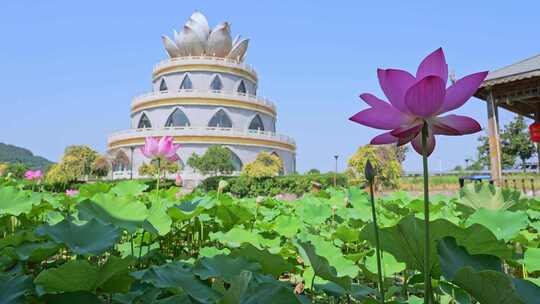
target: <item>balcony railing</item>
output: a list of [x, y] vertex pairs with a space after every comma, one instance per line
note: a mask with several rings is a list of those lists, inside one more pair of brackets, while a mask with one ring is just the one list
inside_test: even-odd
[[154, 128], [142, 129], [129, 129], [116, 132], [109, 135], [108, 140], [108, 144], [127, 139], [144, 137], [181, 136], [219, 136], [236, 137], [258, 139], [280, 142], [295, 146], [295, 142], [293, 138], [288, 136], [273, 132], [253, 130], [245, 130], [230, 128], [208, 127], [191, 127], [167, 127], [158, 129]]
[[254, 68], [250, 65], [233, 59], [227, 58], [216, 57], [208, 56], [187, 56], [183, 57], [171, 58], [163, 60], [154, 66], [153, 70], [153, 74], [157, 73], [161, 70], [170, 67], [178, 65], [199, 64], [217, 64], [228, 67], [233, 68], [242, 69], [248, 72], [257, 78], [257, 74]]
[[199, 90], [191, 89], [187, 90], [183, 89], [176, 92], [170, 91], [159, 91], [146, 93], [135, 97], [132, 102], [132, 108], [135, 108], [140, 105], [154, 100], [174, 98], [205, 98], [228, 99], [232, 99], [269, 107], [275, 112], [276, 108], [275, 104], [271, 101], [264, 97], [243, 93], [227, 91]]

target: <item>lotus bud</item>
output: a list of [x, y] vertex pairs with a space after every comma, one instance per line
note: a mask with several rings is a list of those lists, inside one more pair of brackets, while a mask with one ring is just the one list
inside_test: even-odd
[[228, 182], [224, 180], [220, 180], [218, 184], [218, 193], [222, 193], [224, 189], [228, 186]]
[[183, 186], [182, 185], [182, 179], [180, 175], [178, 173], [175, 178], [175, 185], [179, 187]]
[[370, 161], [368, 160], [367, 160], [364, 171], [364, 175], [366, 179], [369, 183], [373, 183], [375, 176], [375, 171]]
[[257, 196], [256, 201], [257, 205], [259, 205], [263, 202], [265, 198], [262, 196]]

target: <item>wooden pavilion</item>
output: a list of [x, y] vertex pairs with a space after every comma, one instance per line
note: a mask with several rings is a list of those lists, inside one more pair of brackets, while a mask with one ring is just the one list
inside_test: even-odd
[[490, 72], [474, 96], [486, 101], [487, 105], [489, 146], [490, 154], [491, 174], [492, 178], [496, 183], [500, 184], [502, 179], [501, 158], [501, 147], [499, 133], [499, 120], [498, 109], [502, 108], [535, 120], [540, 122], [540, 54], [533, 57], [528, 58], [505, 67]]

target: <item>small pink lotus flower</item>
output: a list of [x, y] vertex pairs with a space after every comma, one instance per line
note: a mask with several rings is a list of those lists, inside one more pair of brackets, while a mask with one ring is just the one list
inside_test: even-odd
[[79, 191], [74, 189], [67, 189], [65, 193], [66, 193], [67, 196], [73, 197], [79, 194]]
[[145, 145], [142, 147], [140, 149], [144, 156], [151, 159], [160, 159], [172, 161], [177, 158], [176, 151], [180, 148], [180, 144], [173, 144], [174, 138], [170, 136], [165, 136], [160, 138], [148, 137], [145, 140]]
[[427, 151], [429, 156], [433, 151], [435, 146], [435, 135], [446, 135], [455, 136], [475, 133], [481, 130], [479, 123], [471, 118], [455, 114], [440, 116], [442, 114], [460, 108], [473, 95], [486, 76], [488, 72], [481, 72], [469, 75], [459, 80], [447, 88], [448, 70], [443, 51], [440, 47], [424, 59], [420, 64], [415, 77], [406, 71], [395, 69], [378, 69], [378, 77], [380, 85], [390, 104], [366, 92], [360, 96], [371, 108], [362, 111], [349, 118], [350, 120], [376, 129], [391, 130], [372, 139], [371, 144], [377, 145], [395, 143], [402, 145], [412, 141], [412, 146], [418, 153], [422, 155], [422, 141], [421, 130], [425, 123], [428, 127]]
[[41, 170], [31, 171], [33, 170], [29, 170], [25, 172], [25, 179], [30, 180], [28, 181], [40, 180], [43, 178], [43, 174]]
[[179, 187], [182, 186], [182, 179], [180, 175], [178, 173], [175, 178], [175, 185]]

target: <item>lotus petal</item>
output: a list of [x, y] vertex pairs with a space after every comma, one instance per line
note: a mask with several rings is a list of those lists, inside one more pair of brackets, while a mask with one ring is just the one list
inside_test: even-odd
[[178, 48], [179, 47], [180, 47], [182, 39], [182, 31], [178, 32], [175, 30], [173, 30], [174, 36], [174, 40]]
[[375, 145], [389, 144], [396, 143], [398, 142], [398, 138], [393, 136], [390, 133], [392, 132], [386, 132], [375, 137], [371, 140], [370, 144]]
[[408, 89], [405, 95], [405, 104], [410, 112], [422, 118], [428, 118], [437, 113], [442, 106], [444, 101], [446, 91], [444, 80], [437, 76], [427, 76]]
[[181, 39], [178, 46], [180, 50], [180, 54], [183, 56], [201, 56], [204, 52], [204, 43], [200, 39], [198, 34], [189, 26], [185, 25], [182, 31], [179, 35]]
[[452, 85], [447, 89], [443, 105], [439, 111], [439, 113], [444, 113], [458, 108], [465, 104], [468, 99], [475, 93], [480, 85], [487, 75], [489, 73], [486, 71], [469, 75], [464, 77], [460, 79]]
[[[427, 156], [430, 156], [434, 150], [436, 142], [435, 138], [432, 132], [430, 132], [427, 139]], [[415, 151], [420, 154], [422, 155], [422, 135], [420, 132], [412, 141], [412, 145]]]
[[370, 94], [362, 94], [360, 97], [373, 107], [362, 111], [349, 118], [349, 120], [356, 122], [360, 124], [379, 129], [388, 130], [396, 129], [405, 124], [409, 123], [408, 117], [387, 103]]
[[434, 134], [447, 135], [461, 135], [472, 134], [480, 131], [481, 127], [479, 123], [475, 120], [469, 117], [460, 115], [453, 115], [449, 115], [435, 118], [431, 120], [431, 128], [434, 132]]
[[226, 21], [217, 25], [212, 31], [209, 36], [207, 44], [206, 53], [208, 56], [225, 57], [231, 51], [232, 45], [232, 41], [230, 33], [230, 26]]
[[174, 58], [180, 56], [180, 51], [175, 43], [167, 36], [163, 35], [162, 38], [165, 49], [167, 52], [170, 58]]
[[448, 68], [442, 48], [439, 48], [427, 56], [423, 60], [420, 64], [417, 71], [416, 76], [417, 79], [421, 79], [427, 76], [436, 76], [440, 77], [443, 81], [446, 86], [448, 75]]
[[408, 125], [399, 127], [390, 132], [393, 136], [401, 139], [405, 139], [413, 137], [421, 131], [423, 124], [421, 121], [414, 121], [414, 122]]
[[206, 41], [210, 32], [210, 28], [208, 22], [206, 18], [201, 12], [197, 11], [195, 11], [191, 16], [189, 21], [192, 21], [192, 23], [196, 24], [195, 28], [193, 28], [193, 29], [202, 34], [201, 39], [202, 41]]
[[249, 41], [250, 40], [246, 38], [239, 41], [235, 44], [234, 43], [232, 49], [230, 52], [227, 56], [227, 58], [235, 59], [239, 61], [243, 61], [248, 47]]
[[391, 104], [395, 107], [402, 112], [406, 113], [410, 112], [405, 104], [405, 94], [407, 91], [416, 81], [415, 77], [406, 71], [395, 69], [379, 69], [377, 72], [379, 81], [381, 88]]

